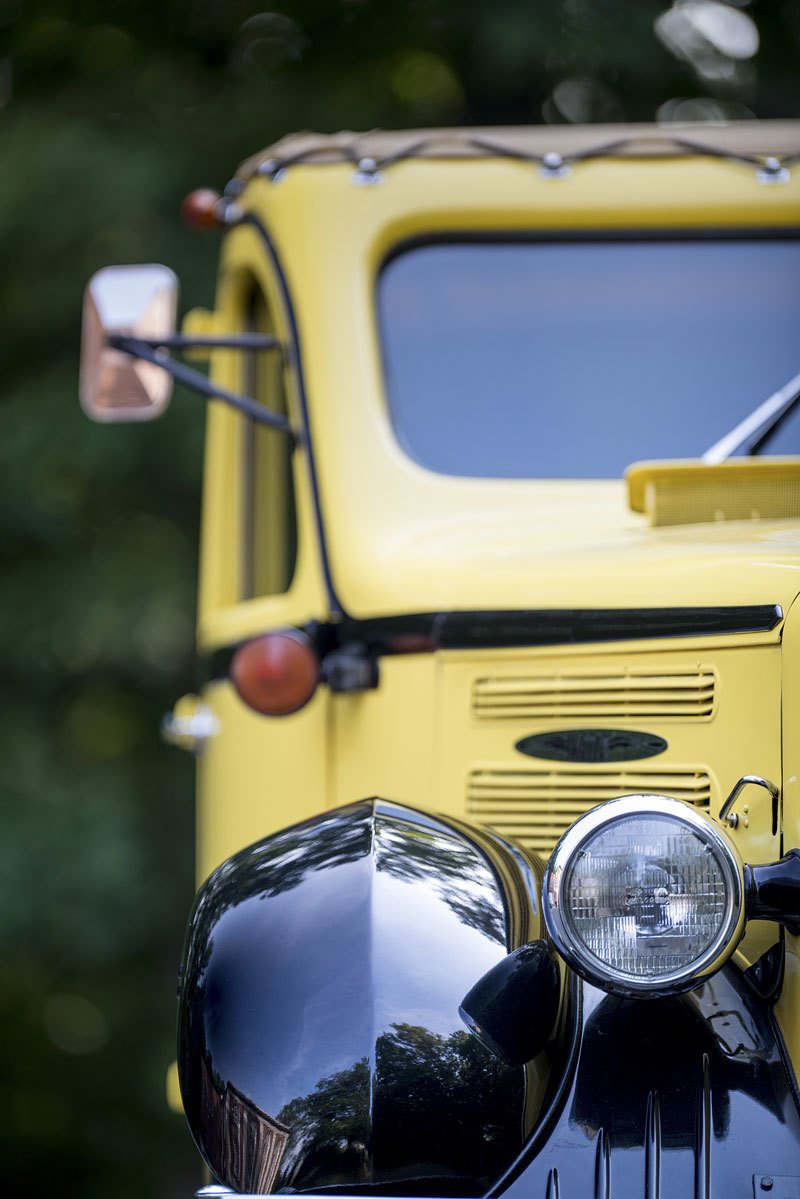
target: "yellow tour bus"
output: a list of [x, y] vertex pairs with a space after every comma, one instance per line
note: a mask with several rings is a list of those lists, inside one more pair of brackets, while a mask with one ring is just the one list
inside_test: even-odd
[[177, 324], [177, 279], [162, 265], [107, 267], [92, 278], [85, 299], [80, 402], [95, 421], [157, 418], [176, 380], [208, 396], [197, 642], [201, 685], [164, 720], [165, 739], [197, 755], [198, 886], [181, 969], [176, 1091], [208, 1172], [203, 1194], [323, 1193], [336, 1195], [796, 1199], [800, 1194], [800, 554], [800, 122], [751, 122], [721, 126], [524, 127], [291, 135], [244, 163], [222, 195], [201, 190], [184, 202], [187, 220], [222, 232], [216, 299]]

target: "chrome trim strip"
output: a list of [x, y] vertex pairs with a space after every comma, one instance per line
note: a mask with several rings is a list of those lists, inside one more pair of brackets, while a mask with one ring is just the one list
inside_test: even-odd
[[736, 799], [745, 786], [751, 784], [765, 788], [771, 795], [774, 809], [778, 803], [780, 794], [779, 789], [774, 783], [760, 776], [752, 775], [745, 775], [737, 782], [720, 809], [718, 818], [721, 822], [726, 820], [731, 828], [736, 828], [739, 821], [739, 816], [731, 811]]

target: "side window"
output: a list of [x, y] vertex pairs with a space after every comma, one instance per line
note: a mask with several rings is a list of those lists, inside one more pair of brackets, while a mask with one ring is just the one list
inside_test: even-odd
[[[291, 585], [297, 559], [297, 529], [291, 441], [285, 434], [243, 417], [244, 492], [243, 497], [243, 600], [285, 593]], [[243, 377], [246, 393], [277, 413], [288, 415], [283, 356], [279, 350], [252, 352], [247, 355]], [[247, 314], [247, 327], [252, 332], [273, 333], [275, 329], [265, 298], [259, 289], [254, 289]]]

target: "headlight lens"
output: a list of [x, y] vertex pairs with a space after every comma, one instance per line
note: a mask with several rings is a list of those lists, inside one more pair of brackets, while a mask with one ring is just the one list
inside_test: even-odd
[[728, 842], [710, 820], [680, 801], [659, 796], [637, 795], [611, 801], [580, 818], [564, 836], [551, 857], [545, 877], [544, 911], [548, 929], [561, 954], [577, 972], [605, 989], [628, 995], [657, 995], [685, 990], [725, 962], [735, 947], [744, 924], [742, 866]]

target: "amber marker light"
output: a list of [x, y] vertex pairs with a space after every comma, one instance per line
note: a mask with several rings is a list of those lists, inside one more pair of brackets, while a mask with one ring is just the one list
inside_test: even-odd
[[312, 698], [320, 679], [320, 663], [312, 644], [303, 633], [293, 630], [268, 633], [244, 644], [236, 651], [231, 664], [230, 677], [238, 695], [252, 709], [262, 714], [276, 716], [288, 715], [299, 710]]
[[193, 230], [206, 231], [220, 227], [224, 223], [220, 209], [220, 194], [213, 190], [201, 188], [189, 193], [182, 202], [180, 211], [184, 223]]

